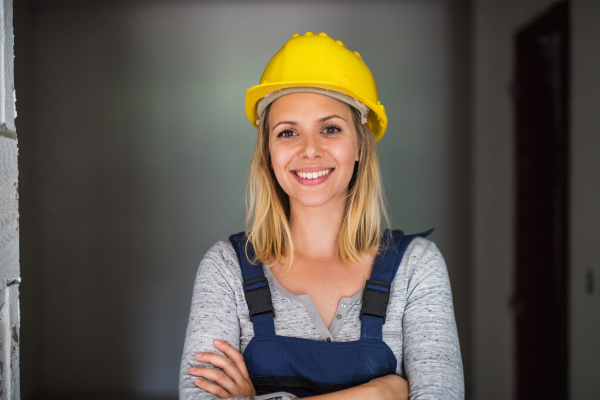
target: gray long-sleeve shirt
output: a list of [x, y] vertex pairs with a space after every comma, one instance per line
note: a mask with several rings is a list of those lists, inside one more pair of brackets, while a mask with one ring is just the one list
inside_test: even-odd
[[[411, 399], [464, 399], [464, 384], [462, 363], [453, 309], [450, 285], [444, 259], [435, 245], [426, 239], [416, 237], [409, 246], [392, 283], [386, 319], [383, 329], [383, 340], [392, 350], [398, 361], [396, 373], [408, 379]], [[212, 345], [215, 338], [229, 343], [242, 353], [254, 335], [242, 285], [243, 280], [235, 252], [229, 242], [218, 242], [207, 253], [201, 262], [196, 278], [180, 373], [180, 400], [201, 400], [218, 398], [195, 386], [194, 377], [189, 372], [190, 366], [212, 366], [194, 360], [195, 352], [212, 352], [222, 354]], [[361, 308], [362, 290], [351, 297], [342, 299], [330, 327], [326, 326], [308, 295], [293, 295], [281, 286], [267, 267], [263, 266], [270, 287], [275, 314], [275, 329], [277, 335], [310, 339], [346, 342], [360, 339], [361, 325], [359, 314]], [[280, 399], [294, 399], [294, 395], [283, 393], [254, 397], [255, 400]]]

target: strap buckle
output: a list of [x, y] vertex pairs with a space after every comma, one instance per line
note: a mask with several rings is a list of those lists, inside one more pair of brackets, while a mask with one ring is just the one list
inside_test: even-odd
[[362, 307], [358, 318], [362, 319], [363, 314], [368, 315], [375, 316], [383, 318], [383, 323], [385, 323], [387, 307], [389, 300], [391, 286], [389, 283], [375, 280], [367, 280], [364, 291], [362, 301]]
[[275, 318], [274, 308], [273, 307], [271, 294], [267, 278], [263, 277], [261, 278], [255, 279], [243, 282], [243, 286], [246, 300], [249, 311], [250, 320], [252, 321], [252, 316], [271, 312]]

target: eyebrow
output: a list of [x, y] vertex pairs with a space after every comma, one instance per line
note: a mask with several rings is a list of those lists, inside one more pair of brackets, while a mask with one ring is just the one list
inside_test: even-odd
[[295, 126], [296, 124], [297, 126], [297, 123], [293, 121], [282, 121], [278, 123], [271, 129], [273, 130], [278, 126], [283, 124], [287, 124]]
[[338, 115], [333, 114], [320, 119], [319, 122], [324, 122], [330, 119], [334, 118], [338, 118], [343, 120], [346, 121], [345, 119]]
[[[317, 121], [320, 122], [324, 122], [330, 119], [334, 118], [338, 118], [343, 120], [346, 121], [345, 119], [338, 115], [333, 114], [322, 118]], [[288, 124], [296, 127], [297, 123], [293, 121], [281, 121], [275, 125], [272, 129], [275, 130], [276, 127], [283, 124]]]

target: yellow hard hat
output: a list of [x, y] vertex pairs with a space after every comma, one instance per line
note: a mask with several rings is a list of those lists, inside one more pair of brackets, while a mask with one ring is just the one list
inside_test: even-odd
[[315, 88], [338, 92], [358, 100], [369, 108], [367, 119], [367, 124], [378, 140], [383, 136], [387, 127], [387, 118], [384, 107], [379, 100], [376, 84], [371, 72], [358, 52], [351, 52], [340, 40], [336, 41], [324, 33], [316, 34], [308, 32], [304, 35], [295, 35], [275, 54], [266, 67], [260, 80], [260, 84], [252, 87], [246, 92], [245, 108], [248, 119], [256, 128], [260, 117], [257, 111], [259, 102], [266, 96], [281, 89], [292, 88]]

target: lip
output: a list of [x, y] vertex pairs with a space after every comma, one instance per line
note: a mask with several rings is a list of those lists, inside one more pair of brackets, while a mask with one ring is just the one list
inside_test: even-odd
[[[297, 169], [290, 171], [296, 180], [301, 184], [305, 186], [315, 186], [320, 184], [326, 181], [329, 177], [335, 170], [335, 168], [329, 168], [325, 167], [321, 166], [314, 167], [305, 167]], [[312, 179], [307, 179], [299, 177], [295, 172], [316, 172], [320, 171], [327, 169], [331, 171], [326, 175]]]
[[331, 170], [335, 169], [331, 167], [319, 166], [312, 166], [310, 167], [304, 167], [296, 169], [295, 169], [291, 172], [307, 172], [305, 173], [312, 172], [317, 172], [328, 169]]

